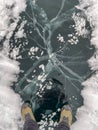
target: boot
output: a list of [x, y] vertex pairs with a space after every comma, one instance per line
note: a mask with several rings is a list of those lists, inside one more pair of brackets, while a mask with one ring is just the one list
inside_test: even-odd
[[61, 111], [59, 123], [64, 122], [66, 122], [70, 127], [72, 123], [72, 111], [69, 105], [64, 105]]
[[23, 103], [21, 110], [21, 114], [24, 120], [26, 120], [26, 118], [29, 118], [35, 121], [36, 121], [33, 113], [31, 107], [29, 103]]

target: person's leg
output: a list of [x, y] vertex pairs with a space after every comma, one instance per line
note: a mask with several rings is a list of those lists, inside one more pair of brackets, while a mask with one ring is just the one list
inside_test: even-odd
[[28, 103], [25, 103], [22, 105], [21, 114], [22, 112], [22, 116], [24, 120], [25, 121], [23, 130], [38, 130], [38, 126], [36, 120], [35, 122], [35, 118], [30, 106], [29, 105]]
[[26, 120], [24, 126], [23, 130], [38, 130], [38, 126], [36, 122], [32, 120]]
[[60, 116], [60, 119], [59, 124], [56, 128], [56, 130], [70, 130], [70, 127], [72, 123], [72, 112], [70, 107], [68, 106], [70, 105], [65, 105], [62, 109]]
[[69, 123], [63, 122], [59, 123], [59, 125], [54, 129], [57, 130], [70, 130], [70, 128], [68, 124]]

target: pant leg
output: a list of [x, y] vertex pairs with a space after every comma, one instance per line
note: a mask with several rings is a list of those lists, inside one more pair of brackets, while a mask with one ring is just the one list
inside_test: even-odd
[[70, 129], [69, 125], [65, 122], [61, 122], [55, 129], [56, 130], [70, 130]]
[[23, 130], [38, 130], [38, 127], [37, 122], [36, 122], [29, 118], [30, 119], [26, 119], [26, 121], [25, 121]]

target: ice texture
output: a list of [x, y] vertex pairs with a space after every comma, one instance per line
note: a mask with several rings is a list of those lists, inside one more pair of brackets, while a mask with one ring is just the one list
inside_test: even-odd
[[[83, 106], [77, 110], [76, 118], [76, 122], [72, 126], [72, 130], [82, 129], [87, 130], [98, 130], [98, 119], [96, 115], [98, 114], [98, 107], [97, 103], [98, 97], [97, 88], [97, 79], [98, 75], [96, 71], [98, 67], [97, 66], [97, 50], [98, 46], [97, 41], [98, 24], [97, 19], [97, 2], [93, 0], [80, 0], [79, 6], [75, 6], [65, 11], [65, 6], [69, 2], [66, 0], [62, 0], [60, 7], [57, 13], [54, 17], [50, 19], [48, 15], [44, 9], [38, 5], [38, 1], [32, 0], [27, 1], [23, 0], [18, 1], [16, 0], [0, 0], [0, 26], [1, 24], [0, 33], [1, 49], [0, 56], [0, 78], [1, 76], [0, 84], [1, 88], [0, 95], [0, 106], [2, 111], [0, 111], [0, 130], [19, 130], [19, 120], [21, 116], [20, 109], [21, 111], [21, 100], [30, 100], [33, 106], [34, 111], [38, 106], [35, 105], [36, 97], [43, 98], [42, 96], [46, 88], [50, 91], [52, 83], [50, 81], [50, 86], [43, 85], [47, 78], [55, 72], [59, 75], [58, 81], [63, 79], [64, 91], [70, 95], [69, 102], [73, 104], [71, 106], [75, 115], [74, 109], [76, 109], [80, 104], [78, 103], [81, 96], [83, 97]], [[47, 119], [45, 115], [42, 116], [45, 120], [43, 126], [43, 121], [40, 122], [41, 126], [41, 130], [45, 128], [44, 126], [47, 125]], [[56, 116], [56, 111], [50, 115], [50, 125], [58, 125], [52, 121], [52, 117]], [[87, 70], [83, 69], [85, 65], [87, 68], [87, 59], [91, 72], [88, 68]], [[96, 50], [93, 56], [94, 46]], [[81, 40], [85, 39], [82, 45]], [[54, 77], [57, 78], [57, 77], [54, 73]], [[83, 85], [84, 89], [81, 91]], [[13, 82], [17, 82], [14, 85]], [[59, 107], [57, 111], [60, 111]], [[63, 35], [63, 30], [65, 32]], [[90, 44], [87, 43], [91, 41]], [[13, 85], [13, 89], [11, 88]]]

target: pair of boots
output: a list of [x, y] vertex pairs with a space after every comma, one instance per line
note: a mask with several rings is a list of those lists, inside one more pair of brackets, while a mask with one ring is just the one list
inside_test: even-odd
[[[68, 106], [70, 105], [64, 105], [61, 111], [59, 122], [60, 123], [64, 121], [65, 122], [69, 125], [69, 128], [71, 126], [72, 122], [72, 112], [70, 107]], [[22, 106], [21, 113], [24, 120], [25, 122], [26, 118], [30, 117], [28, 118], [30, 118], [34, 121], [36, 121], [36, 120], [33, 113], [31, 108], [29, 104], [30, 103], [24, 103]]]

